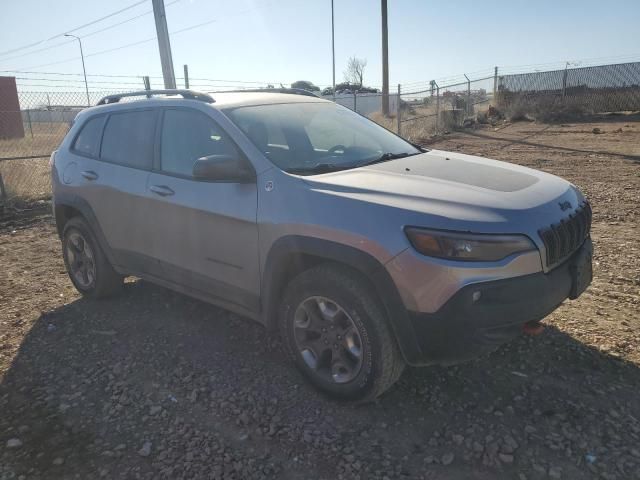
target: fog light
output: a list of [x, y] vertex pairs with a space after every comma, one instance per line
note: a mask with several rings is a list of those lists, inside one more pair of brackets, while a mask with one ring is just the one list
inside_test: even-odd
[[472, 299], [474, 303], [481, 299], [481, 291], [474, 291], [472, 295]]

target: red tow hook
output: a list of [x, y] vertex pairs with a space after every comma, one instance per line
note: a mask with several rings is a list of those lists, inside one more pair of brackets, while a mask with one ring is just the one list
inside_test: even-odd
[[545, 327], [538, 321], [532, 321], [525, 323], [523, 326], [523, 331], [525, 334], [534, 336], [542, 333]]

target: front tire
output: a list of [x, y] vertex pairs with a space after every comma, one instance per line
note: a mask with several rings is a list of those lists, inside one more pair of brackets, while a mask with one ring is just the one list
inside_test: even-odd
[[93, 298], [102, 298], [110, 296], [120, 291], [123, 284], [123, 277], [116, 272], [110, 264], [87, 223], [80, 217], [73, 217], [65, 225], [62, 238], [63, 257], [68, 274], [75, 287], [82, 295]]
[[319, 389], [337, 398], [365, 402], [375, 399], [397, 381], [405, 366], [394, 337], [388, 325], [385, 310], [365, 280], [355, 271], [338, 265], [324, 264], [303, 272], [292, 280], [286, 288], [280, 311], [280, 327], [286, 349], [302, 373]]

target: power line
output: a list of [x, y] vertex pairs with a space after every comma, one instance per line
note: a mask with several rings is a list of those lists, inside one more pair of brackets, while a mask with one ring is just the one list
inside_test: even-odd
[[[153, 13], [153, 10], [149, 10], [138, 15], [94, 31], [88, 33], [81, 36], [82, 39], [95, 35], [127, 23]], [[14, 56], [0, 59], [1, 62], [6, 62], [15, 59], [20, 58], [45, 51], [63, 46], [76, 41], [74, 40], [71, 40], [53, 45]], [[177, 3], [182, 0], [174, 0], [166, 4], [166, 8]]]
[[79, 26], [72, 29], [68, 29], [61, 33], [57, 34], [45, 39], [26, 45], [12, 49], [1, 52], [0, 51], [0, 55], [3, 55], [30, 48], [41, 44], [47, 41], [57, 38], [62, 37], [67, 33], [71, 33], [81, 29], [99, 22], [106, 19], [114, 16], [133, 8], [146, 2], [148, 0], [139, 0], [133, 4], [114, 12], [82, 25]]
[[[27, 74], [50, 75], [73, 76], [83, 76], [83, 73], [74, 73], [52, 72], [37, 72], [18, 70], [0, 70], [0, 73], [12, 73]], [[118, 78], [126, 78], [141, 77], [144, 75], [124, 75], [102, 74], [87, 74], [88, 77], [95, 77]], [[153, 78], [163, 78], [159, 76], [157, 77], [150, 77]]]
[[71, 43], [75, 43], [77, 41], [75, 40], [70, 40], [59, 43], [46, 47], [18, 55], [1, 59], [0, 60], [3, 63], [7, 61], [20, 58], [45, 51], [63, 46]]
[[[153, 10], [149, 10], [145, 12], [130, 18], [122, 21], [103, 28], [86, 34], [80, 37], [85, 38], [110, 29], [124, 24], [142, 17], [153, 13]], [[173, 0], [165, 5], [165, 8], [173, 5], [177, 3], [182, 0]]]
[[[219, 82], [234, 83], [257, 84], [270, 84], [288, 83], [290, 82], [270, 81], [255, 81], [223, 79], [199, 78], [191, 78], [191, 80], [202, 82]], [[0, 70], [0, 73], [14, 73], [23, 74], [46, 75], [75, 76], [81, 76], [84, 74], [78, 73], [48, 72], [34, 72], [19, 70]], [[138, 79], [146, 76], [142, 74], [138, 75], [125, 75], [103, 74], [87, 74], [88, 77], [109, 78], [133, 78]], [[58, 81], [66, 81], [61, 79], [51, 79], [37, 78], [37, 80]], [[151, 75], [150, 79], [162, 79], [163, 77], [159, 75], [155, 76]], [[26, 80], [36, 80], [36, 78], [16, 77]], [[176, 79], [183, 80], [185, 77], [176, 77]]]
[[[108, 53], [150, 42], [155, 40], [158, 38], [154, 36], [154, 37], [126, 44], [97, 52], [86, 54], [85, 58]], [[171, 32], [170, 35], [175, 35], [189, 31], [219, 21], [221, 17], [220, 17], [193, 25]], [[24, 69], [32, 69], [64, 63], [76, 60], [76, 57], [34, 66], [26, 67]], [[241, 15], [251, 12], [257, 9], [248, 9], [243, 11], [234, 13], [230, 16]], [[272, 4], [266, 4], [257, 8], [264, 8]]]

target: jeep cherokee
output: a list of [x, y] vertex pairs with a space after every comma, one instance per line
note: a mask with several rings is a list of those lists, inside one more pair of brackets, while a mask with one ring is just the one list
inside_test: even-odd
[[320, 389], [343, 399], [372, 400], [396, 382], [406, 365], [453, 364], [490, 351], [532, 327], [567, 299], [577, 298], [591, 282], [590, 205], [577, 188], [559, 177], [523, 167], [469, 155], [420, 148], [341, 105], [299, 91], [220, 93], [212, 96], [187, 90], [139, 92], [103, 98], [99, 105], [82, 111], [51, 160], [54, 210], [66, 268], [75, 287], [84, 295], [99, 298], [121, 290], [124, 276], [132, 275], [215, 304], [280, 329], [287, 352], [310, 381]]

